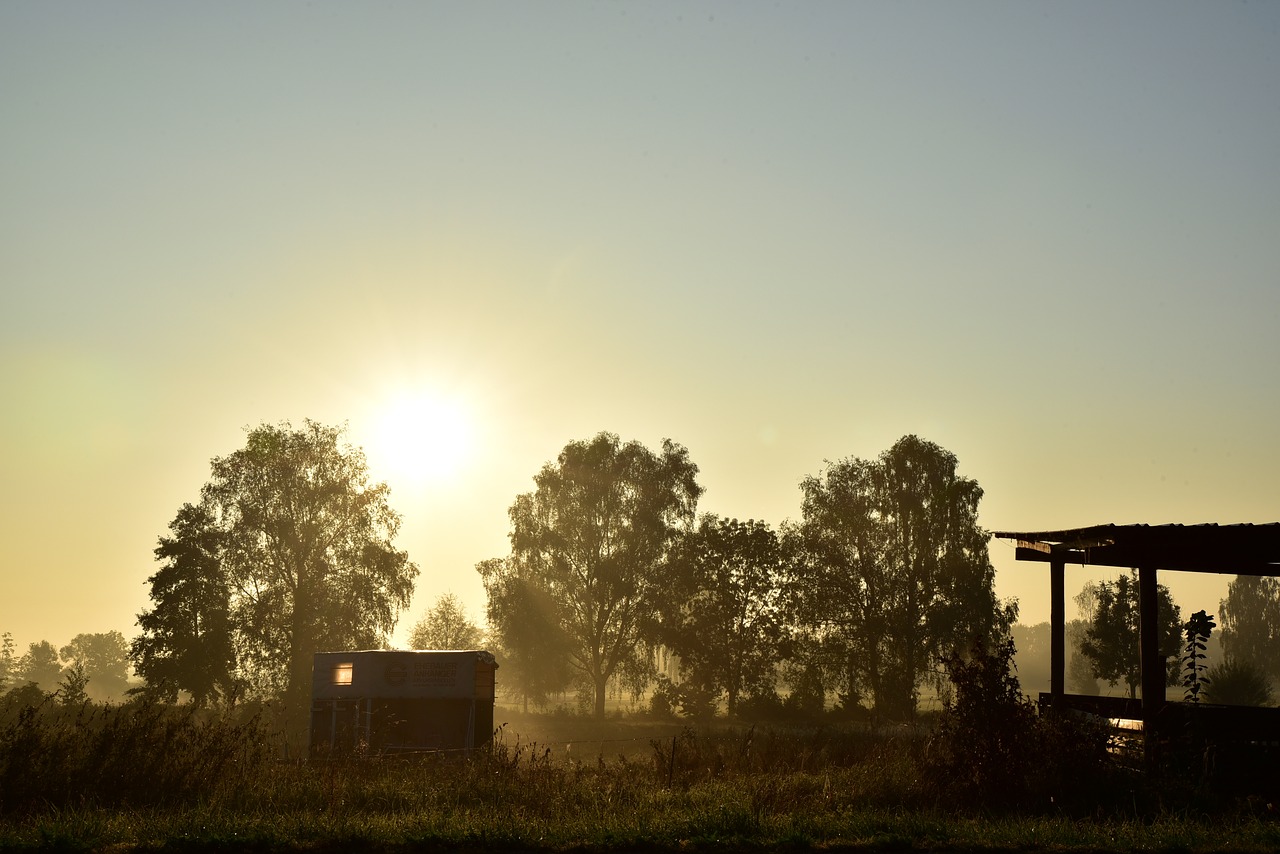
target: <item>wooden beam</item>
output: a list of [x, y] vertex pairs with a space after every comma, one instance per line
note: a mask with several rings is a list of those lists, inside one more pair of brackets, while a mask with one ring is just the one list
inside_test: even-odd
[[1060, 559], [1065, 563], [1078, 564], [1087, 563], [1085, 551], [1056, 547], [1049, 551], [1033, 548], [1020, 546], [1015, 549], [1015, 558], [1020, 561], [1026, 561], [1046, 563], [1052, 562], [1055, 558]]
[[1061, 701], [1065, 694], [1065, 563], [1062, 557], [1058, 555], [1050, 564], [1051, 592], [1051, 697], [1055, 708], [1061, 710]]

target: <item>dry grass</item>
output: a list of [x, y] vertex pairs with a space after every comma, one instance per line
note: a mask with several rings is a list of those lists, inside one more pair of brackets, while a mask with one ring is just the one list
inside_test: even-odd
[[[1039, 809], [999, 815], [954, 808], [930, 779], [923, 732], [874, 733], [852, 726], [805, 729], [715, 727], [692, 730], [675, 723], [633, 718], [596, 723], [566, 716], [520, 717], [508, 714], [493, 749], [467, 757], [436, 755], [330, 764], [283, 763], [269, 756], [270, 740], [258, 719], [226, 720], [142, 706], [89, 717], [55, 713], [6, 722], [0, 730], [0, 848], [138, 849], [204, 847], [327, 850], [475, 849], [484, 850], [731, 850], [781, 847], [832, 850], [1280, 850], [1280, 833], [1263, 806], [1244, 803], [1213, 815], [1152, 803], [1144, 796], [1125, 804], [1101, 803], [1088, 813], [1067, 815], [1047, 803]], [[122, 773], [123, 749], [103, 753], [106, 737], [144, 753], [147, 739], [167, 738], [165, 757], [183, 771], [153, 790], [135, 783], [116, 789], [112, 773]], [[54, 772], [57, 780], [40, 780], [41, 799], [22, 789], [23, 774]], [[57, 752], [56, 763], [31, 765], [35, 748]], [[203, 785], [191, 785], [198, 767], [207, 776]], [[143, 756], [144, 768], [161, 765]]]

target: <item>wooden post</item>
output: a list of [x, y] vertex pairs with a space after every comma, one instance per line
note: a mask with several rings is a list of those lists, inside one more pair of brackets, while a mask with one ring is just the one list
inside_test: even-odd
[[1065, 562], [1061, 555], [1055, 553], [1050, 560], [1051, 592], [1051, 706], [1058, 711], [1062, 709], [1065, 687]]
[[1165, 663], [1159, 652], [1159, 623], [1156, 568], [1142, 565], [1139, 569], [1140, 667], [1141, 701], [1145, 751], [1148, 759], [1152, 758], [1156, 737], [1157, 717], [1164, 704], [1166, 676]]

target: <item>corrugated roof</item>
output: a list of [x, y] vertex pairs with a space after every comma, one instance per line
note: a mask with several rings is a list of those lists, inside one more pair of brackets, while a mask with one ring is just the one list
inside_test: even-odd
[[1138, 524], [1126, 525], [1108, 524], [1068, 529], [1028, 532], [993, 532], [995, 537], [1018, 541], [1020, 560], [1048, 561], [1052, 555], [1061, 556], [1066, 562], [1123, 567], [1152, 566], [1159, 569], [1253, 575], [1280, 576], [1280, 523], [1254, 524], [1223, 524], [1208, 523], [1191, 525], [1171, 524], [1156, 525]]

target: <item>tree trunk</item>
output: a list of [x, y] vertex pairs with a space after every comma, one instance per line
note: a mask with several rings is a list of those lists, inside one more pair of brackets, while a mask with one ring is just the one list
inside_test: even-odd
[[595, 704], [594, 715], [596, 719], [601, 720], [605, 717], [605, 702], [606, 698], [608, 677], [602, 674], [595, 677]]

